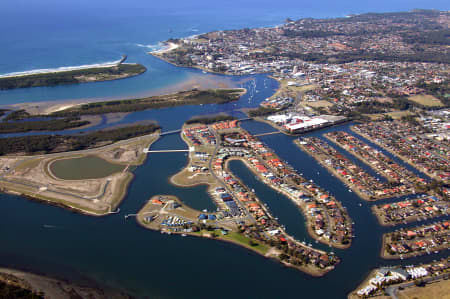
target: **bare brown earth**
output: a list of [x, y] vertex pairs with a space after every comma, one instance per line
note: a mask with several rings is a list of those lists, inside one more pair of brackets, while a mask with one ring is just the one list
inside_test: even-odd
[[[159, 134], [148, 135], [118, 142], [114, 144], [94, 149], [72, 152], [34, 156], [6, 156], [0, 157], [0, 187], [2, 191], [21, 195], [70, 208], [86, 214], [101, 216], [113, 212], [126, 195], [128, 185], [134, 176], [128, 170], [130, 165], [141, 165], [145, 159], [146, 155], [143, 151], [158, 138]], [[61, 159], [69, 159], [86, 156], [87, 155], [95, 155], [106, 160], [111, 163], [125, 165], [125, 169], [121, 172], [117, 172], [102, 178], [79, 180], [66, 180], [55, 177], [51, 172], [49, 166], [53, 161]]]
[[433, 299], [437, 298], [444, 299], [450, 299], [450, 280], [440, 280], [440, 281], [429, 283], [423, 287], [419, 287], [415, 286], [409, 287], [404, 290], [400, 290], [396, 293], [399, 299]]

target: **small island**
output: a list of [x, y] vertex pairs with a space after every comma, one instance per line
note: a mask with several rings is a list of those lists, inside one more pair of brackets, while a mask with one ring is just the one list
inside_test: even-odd
[[128, 56], [124, 55], [121, 60], [111, 63], [73, 67], [65, 67], [57, 69], [42, 70], [8, 74], [0, 76], [0, 90], [5, 90], [21, 88], [64, 85], [91, 82], [107, 81], [121, 79], [136, 76], [143, 73], [147, 70], [142, 64], [124, 63]]

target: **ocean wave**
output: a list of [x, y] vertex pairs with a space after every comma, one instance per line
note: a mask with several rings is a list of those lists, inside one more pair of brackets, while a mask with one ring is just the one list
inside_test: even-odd
[[136, 46], [146, 48], [150, 50], [151, 52], [156, 51], [158, 51], [164, 48], [166, 46], [161, 42], [156, 43], [158, 44], [150, 44], [146, 45], [144, 44], [136, 43]]
[[38, 69], [25, 71], [14, 72], [3, 74], [0, 75], [0, 78], [11, 77], [22, 76], [34, 74], [52, 73], [56, 72], [60, 72], [76, 70], [80, 70], [98, 67], [102, 68], [105, 67], [109, 67], [113, 66], [117, 64], [122, 60], [120, 58], [119, 60], [101, 63], [95, 64], [89, 64], [77, 66], [72, 66], [53, 68]]

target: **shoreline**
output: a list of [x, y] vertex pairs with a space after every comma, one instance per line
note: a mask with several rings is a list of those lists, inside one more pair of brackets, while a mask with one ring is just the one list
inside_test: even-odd
[[[97, 64], [84, 65], [76, 66], [72, 66], [62, 67], [50, 69], [39, 69], [26, 71], [22, 71], [3, 74], [0, 75], [0, 79], [3, 78], [10, 78], [27, 76], [41, 74], [48, 74], [66, 72], [74, 71], [83, 70], [94, 68], [107, 68], [117, 66], [121, 60], [116, 61], [108, 62]], [[138, 63], [127, 63], [132, 65], [136, 65]]]
[[[185, 167], [171, 177], [169, 181], [174, 185], [182, 187], [189, 187], [201, 185], [207, 185], [208, 191], [207, 190], [209, 196], [215, 205], [217, 205], [211, 194], [211, 190], [216, 186], [221, 186], [223, 183], [212, 174], [212, 169], [207, 173], [210, 177], [214, 178], [215, 182], [192, 182], [192, 184], [184, 184], [176, 181], [176, 177], [184, 172], [192, 163], [192, 158], [189, 154], [189, 159]], [[314, 269], [309, 269], [310, 265], [305, 267], [292, 265], [276, 257], [272, 257], [276, 260], [286, 266], [294, 268], [313, 276], [322, 276], [333, 269], [326, 269], [323, 273]], [[253, 169], [246, 163], [245, 159], [238, 157], [232, 157], [225, 160], [224, 169], [242, 186], [248, 187], [237, 177], [229, 170], [229, 162], [235, 160], [241, 160], [251, 172], [254, 173]], [[219, 233], [219, 238], [206, 237], [213, 239], [227, 241], [249, 249], [259, 254], [262, 254], [258, 250], [240, 242], [230, 240], [221, 238]], [[270, 213], [268, 212], [266, 207], [256, 196], [255, 198], [268, 217], [275, 217]], [[181, 133], [180, 133], [183, 140], [189, 147], [193, 146], [188, 139], [184, 137], [183, 130], [187, 125], [183, 125]], [[308, 228], [308, 232], [313, 239], [330, 246], [331, 244], [315, 238], [307, 223], [305, 224]], [[293, 242], [297, 242], [293, 237], [286, 233], [283, 227], [277, 228], [290, 240]], [[305, 245], [301, 245], [310, 250], [318, 252], [321, 254], [327, 254], [327, 252]], [[192, 235], [198, 237], [203, 237], [197, 233], [181, 232], [170, 232], [176, 234], [181, 234]], [[150, 199], [139, 212], [140, 213], [146, 209], [146, 207], [150, 205]], [[183, 202], [183, 201], [173, 195], [179, 202]], [[233, 229], [232, 232], [240, 234]], [[214, 155], [209, 158], [214, 160]], [[307, 217], [305, 217], [305, 222], [308, 222]], [[153, 230], [159, 230], [155, 228], [149, 228]], [[282, 193], [289, 198], [286, 193]], [[265, 246], [269, 246], [267, 244], [263, 243]], [[272, 251], [270, 248], [268, 252]], [[267, 257], [267, 254], [263, 255]], [[276, 191], [280, 191], [275, 189]], [[338, 248], [340, 247], [334, 246]]]
[[[110, 179], [113, 184], [116, 177], [116, 186], [110, 196], [110, 201], [105, 202], [110, 208], [96, 209], [79, 206], [76, 202], [72, 202], [74, 199], [67, 200], [43, 195], [38, 191], [38, 192], [28, 190], [28, 186], [19, 188], [15, 185], [22, 183], [15, 183], [8, 180], [2, 180], [2, 185], [0, 192], [6, 193], [22, 197], [28, 200], [34, 201], [63, 208], [70, 211], [90, 216], [95, 216], [99, 217], [117, 213], [117, 210], [128, 193], [128, 189], [135, 176], [133, 172], [128, 171], [128, 166], [124, 171], [110, 175], [104, 178], [90, 180], [95, 181], [104, 180], [108, 181], [104, 186], [103, 195], [105, 195], [106, 189]], [[142, 138], [149, 138], [154, 136], [155, 133], [120, 141], [100, 148], [95, 148], [93, 154], [91, 149], [73, 152], [35, 156], [30, 159], [47, 159], [52, 161], [60, 159], [71, 159], [75, 157], [90, 155], [94, 155], [107, 161], [122, 165], [135, 166], [142, 165], [146, 160], [148, 154], [141, 152], [134, 162], [122, 162], [112, 161], [102, 156], [102, 151], [118, 147], [123, 144], [131, 144], [138, 141]], [[158, 137], [152, 139], [146, 148], [149, 148], [153, 143], [159, 139], [159, 132]], [[44, 173], [52, 179], [53, 175], [47, 173], [48, 169], [44, 169]], [[71, 182], [69, 180], [64, 180], [55, 178], [56, 180], [65, 183]], [[49, 166], [49, 161], [44, 164]], [[76, 198], [76, 192], [72, 195]], [[54, 192], [61, 192], [57, 190]]]
[[[167, 97], [182, 92], [189, 92], [196, 88], [187, 89], [183, 88], [176, 91], [165, 92], [160, 94], [159, 93], [151, 95], [139, 97], [113, 98], [97, 98], [73, 100], [60, 100], [54, 101], [32, 102], [25, 102], [12, 104], [0, 105], [2, 108], [13, 110], [25, 110], [33, 115], [51, 115], [52, 113], [59, 112], [80, 106], [87, 104], [103, 102], [110, 102], [131, 100], [144, 99], [155, 97]], [[200, 91], [217, 90], [240, 90], [238, 102], [241, 97], [247, 93], [247, 89], [242, 87], [217, 87], [213, 88], [201, 88]], [[184, 106], [194, 104], [183, 104], [185, 105], [174, 106], [170, 106], [159, 108], [149, 108], [141, 111]], [[110, 112], [113, 113], [134, 113], [132, 112]]]
[[[169, 234], [178, 235], [183, 235], [212, 240], [229, 243], [242, 248], [249, 250], [255, 254], [274, 261], [283, 266], [286, 267], [295, 269], [317, 278], [325, 276], [332, 269], [322, 272], [314, 271], [313, 269], [296, 266], [280, 260], [275, 254], [282, 252], [277, 249], [273, 247], [269, 247], [267, 253], [263, 254], [253, 247], [249, 245], [230, 239], [226, 239], [220, 236], [214, 237], [210, 234], [205, 234], [201, 231], [197, 233], [195, 232], [172, 232]], [[150, 204], [150, 198], [140, 209], [136, 217], [136, 222], [142, 227], [151, 231], [163, 233], [160, 229], [155, 229], [151, 228], [142, 221], [139, 217], [140, 213], [144, 211], [146, 207]], [[180, 202], [186, 204], [176, 196], [172, 195], [163, 195], [175, 198]], [[213, 230], [212, 233], [216, 233]]]
[[[315, 240], [325, 245], [333, 247], [339, 249], [347, 249], [351, 247], [351, 243], [344, 245], [332, 243], [325, 240], [319, 236], [315, 234], [310, 225], [309, 224], [310, 219], [308, 219], [307, 212], [305, 212], [301, 206], [297, 205], [295, 201], [291, 197], [290, 195], [282, 190], [280, 190], [271, 184], [267, 184], [262, 176], [254, 170], [251, 166], [245, 159], [238, 157], [234, 157], [226, 160], [227, 165], [231, 161], [235, 160], [240, 161], [246, 165], [247, 169], [251, 172], [264, 184], [268, 187], [281, 194], [287, 198], [299, 209], [302, 214], [305, 221], [305, 226], [310, 237]], [[309, 248], [319, 251], [319, 250], [312, 247], [306, 246]], [[324, 252], [326, 251], [321, 251]]]
[[[427, 254], [429, 255], [438, 253], [445, 250], [448, 250], [450, 247], [448, 243], [443, 243], [437, 246], [423, 250], [404, 253], [390, 254], [388, 250], [387, 250], [385, 246], [399, 241], [392, 241], [391, 235], [396, 232], [389, 232], [383, 234], [381, 238], [382, 238], [382, 246], [380, 250], [380, 255], [382, 259], [389, 260], [401, 260], [411, 258], [419, 257]], [[415, 240], [407, 240], [413, 242], [418, 242], [432, 239], [436, 236], [430, 235], [419, 238], [419, 239]], [[425, 226], [416, 226], [409, 228], [413, 230], [416, 229], [420, 229]]]
[[72, 282], [67, 279], [52, 277], [46, 274], [40, 274], [33, 272], [5, 267], [0, 267], [0, 280], [8, 285], [14, 285], [34, 293], [38, 295], [42, 294], [46, 298], [62, 298], [70, 296], [77, 296], [77, 298], [83, 298], [108, 299], [111, 295], [115, 298], [130, 298], [130, 296], [123, 293], [121, 291], [112, 289], [108, 287], [99, 285], [96, 281], [90, 280], [83, 282]]
[[0, 90], [10, 90], [37, 87], [47, 87], [86, 83], [107, 81], [123, 79], [133, 77], [141, 74], [147, 71], [146, 67], [140, 64], [125, 64], [121, 63], [126, 59], [125, 55], [121, 60], [116, 63], [97, 66], [93, 66], [71, 67], [58, 70], [44, 70], [30, 71], [16, 75], [0, 76]]
[[161, 54], [172, 51], [178, 48], [179, 46], [179, 45], [175, 43], [170, 42], [165, 44], [166, 48], [163, 48], [159, 50], [153, 51], [149, 51], [148, 54], [152, 54], [153, 53], [157, 54]]

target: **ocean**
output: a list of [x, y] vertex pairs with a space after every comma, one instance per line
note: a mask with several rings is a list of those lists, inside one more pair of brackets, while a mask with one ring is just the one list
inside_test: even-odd
[[154, 93], [159, 90], [204, 74], [194, 70], [174, 67], [147, 54], [146, 52], [160, 48], [160, 42], [172, 37], [184, 37], [215, 30], [235, 29], [248, 27], [275, 26], [282, 23], [287, 17], [294, 19], [309, 17], [319, 18], [328, 17], [342, 17], [354, 13], [410, 10], [418, 7], [448, 9], [448, 2], [439, 0], [431, 1], [406, 0], [398, 1], [381, 0], [376, 2], [347, 0], [341, 1], [322, 0], [318, 1], [299, 1], [291, 0], [271, 1], [265, 0], [235, 1], [207, 1], [203, 0], [189, 1], [174, 0], [170, 1], [147, 1], [143, 0], [121, 1], [92, 0], [70, 1], [44, 0], [39, 1], [27, 0], [3, 0], [0, 12], [1, 35], [0, 42], [0, 75], [13, 72], [103, 63], [119, 59], [122, 54], [128, 54], [128, 62], [136, 62], [144, 65], [149, 69], [146, 73], [137, 77], [119, 81], [58, 87], [47, 87], [4, 91], [0, 91], [0, 106], [20, 102], [32, 102], [74, 99], [107, 98], [120, 98]]

